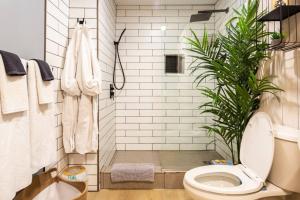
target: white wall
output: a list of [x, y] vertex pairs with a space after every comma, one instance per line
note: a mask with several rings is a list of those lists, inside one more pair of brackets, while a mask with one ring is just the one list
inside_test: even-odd
[[[169, 6], [117, 6], [117, 30], [116, 37], [117, 39], [122, 31], [126, 26], [127, 30], [120, 46], [120, 52], [124, 67], [127, 80], [125, 87], [122, 92], [117, 92], [116, 105], [116, 110], [117, 136], [116, 141], [118, 150], [207, 150], [214, 149], [214, 136], [208, 137], [206, 131], [200, 129], [201, 126], [210, 122], [209, 117], [199, 114], [197, 107], [205, 100], [195, 88], [193, 84], [194, 78], [190, 76], [189, 71], [185, 69], [185, 73], [176, 75], [165, 74], [164, 69], [164, 55], [182, 53], [183, 36], [190, 36], [189, 25], [190, 14], [196, 14], [198, 10], [213, 9], [214, 5], [194, 6]], [[205, 25], [210, 33], [214, 33], [214, 16], [210, 21], [203, 23], [195, 23], [192, 28], [201, 36]], [[214, 82], [206, 81], [205, 86], [212, 87]], [[186, 64], [185, 68], [187, 69], [191, 59], [186, 57]], [[167, 31], [161, 31], [161, 26], [167, 26]], [[121, 80], [120, 71], [118, 71], [118, 83]]]
[[57, 142], [58, 160], [56, 166], [58, 169], [60, 171], [66, 167], [68, 163], [67, 156], [64, 152], [62, 138], [62, 125], [61, 121], [62, 107], [62, 100], [63, 102], [62, 92], [60, 86], [60, 82], [61, 72], [63, 67], [66, 49], [68, 42], [68, 28], [69, 6], [69, 0], [47, 0], [46, 30], [46, 61], [51, 65], [55, 79], [55, 89], [54, 93], [56, 101], [55, 106], [55, 113], [56, 123], [55, 128], [57, 135]]
[[116, 6], [113, 0], [99, 0], [99, 8], [98, 12], [99, 16], [98, 25], [98, 43], [99, 47], [98, 54], [101, 70], [102, 68], [102, 82], [103, 92], [100, 96], [100, 119], [99, 124], [100, 128], [99, 139], [100, 137], [99, 148], [99, 166], [100, 170], [104, 166], [109, 164], [113, 156], [116, 149], [115, 135], [116, 131], [115, 110], [115, 103], [111, 98], [110, 100], [109, 86], [112, 82], [113, 61], [114, 57], [114, 47], [113, 42], [115, 34], [116, 18]]

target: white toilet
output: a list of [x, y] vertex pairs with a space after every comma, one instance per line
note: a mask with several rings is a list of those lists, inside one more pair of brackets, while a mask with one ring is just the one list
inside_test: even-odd
[[183, 183], [186, 190], [195, 200], [247, 200], [260, 199], [270, 197], [277, 197], [289, 195], [292, 192], [300, 193], [300, 151], [297, 145], [298, 138], [300, 134], [298, 130], [277, 126], [273, 126], [269, 116], [265, 113], [258, 111], [250, 120], [244, 132], [241, 145], [240, 158], [242, 164], [233, 166], [225, 165], [214, 165], [195, 168], [186, 172]]

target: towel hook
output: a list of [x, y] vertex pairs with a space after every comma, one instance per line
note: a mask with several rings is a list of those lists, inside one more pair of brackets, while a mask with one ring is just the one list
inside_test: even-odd
[[81, 18], [77, 18], [77, 23], [79, 23], [81, 25], [85, 23], [86, 25], [86, 21], [85, 18], [79, 19]]

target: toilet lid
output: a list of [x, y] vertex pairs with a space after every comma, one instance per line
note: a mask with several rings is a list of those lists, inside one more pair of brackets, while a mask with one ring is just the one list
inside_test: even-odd
[[272, 123], [270, 118], [267, 114], [262, 112], [258, 112], [250, 119], [244, 132], [241, 144], [240, 155], [240, 159], [242, 163], [245, 167], [249, 169], [262, 179], [262, 181], [265, 181], [271, 169], [274, 153], [274, 138], [272, 130]]

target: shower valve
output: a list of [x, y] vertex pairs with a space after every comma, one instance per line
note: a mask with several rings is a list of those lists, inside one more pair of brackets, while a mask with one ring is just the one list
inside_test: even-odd
[[115, 92], [114, 91], [115, 89], [113, 85], [114, 84], [110, 84], [110, 99], [113, 99], [114, 101]]

